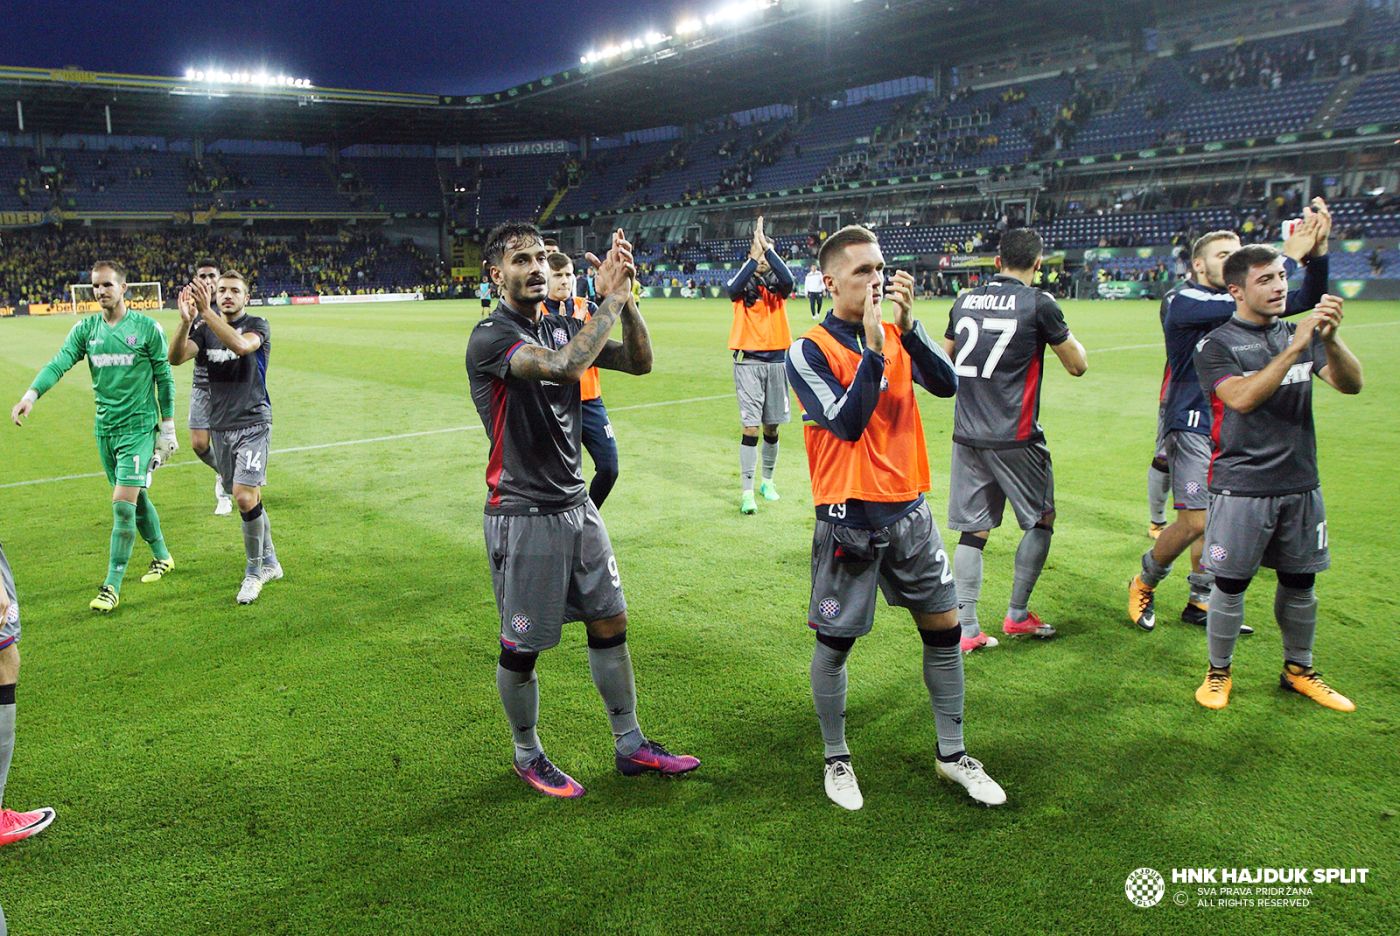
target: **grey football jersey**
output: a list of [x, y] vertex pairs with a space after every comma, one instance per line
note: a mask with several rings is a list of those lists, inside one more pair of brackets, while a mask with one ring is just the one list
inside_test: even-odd
[[216, 431], [272, 423], [271, 406], [266, 384], [266, 378], [270, 355], [270, 326], [265, 319], [245, 314], [229, 324], [237, 331], [244, 333], [258, 333], [261, 337], [261, 345], [255, 352], [241, 357], [226, 348], [211, 328], [206, 326], [197, 333], [192, 331], [191, 339], [198, 347], [196, 362], [203, 362], [207, 366], [210, 393], [209, 426]]
[[1292, 365], [1275, 393], [1251, 413], [1241, 413], [1226, 407], [1215, 393], [1216, 386], [1230, 377], [1247, 377], [1261, 370], [1289, 344], [1297, 325], [1276, 319], [1265, 327], [1234, 318], [1210, 333], [1198, 345], [1194, 357], [1196, 373], [1212, 409], [1212, 459], [1207, 482], [1212, 493], [1243, 496], [1274, 496], [1311, 491], [1319, 486], [1315, 430], [1311, 405], [1312, 377], [1327, 364], [1325, 346], [1316, 336]]
[[953, 304], [945, 337], [954, 341], [954, 366], [959, 379], [956, 399], [953, 441], [982, 449], [1024, 447], [1045, 438], [1038, 422], [1040, 390], [1045, 345], [1059, 345], [1071, 334], [1056, 302], [1047, 292], [1025, 285], [1013, 277], [997, 275], [990, 283], [962, 293]]
[[486, 479], [488, 490], [485, 512], [492, 515], [560, 514], [588, 500], [582, 472], [580, 384], [522, 379], [510, 374], [510, 358], [525, 344], [555, 350], [564, 347], [586, 324], [577, 318], [547, 314], [525, 317], [503, 303], [474, 327], [467, 346], [466, 363], [472, 397], [490, 443]]
[[[192, 388], [208, 390], [208, 373], [206, 365], [197, 355], [193, 363]], [[190, 330], [190, 338], [198, 345], [198, 339], [194, 338], [196, 331], [202, 331], [207, 327], [202, 319], [196, 319]]]

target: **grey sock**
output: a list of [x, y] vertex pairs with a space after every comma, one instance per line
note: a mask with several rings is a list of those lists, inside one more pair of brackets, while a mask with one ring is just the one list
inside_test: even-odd
[[771, 481], [774, 473], [779, 451], [779, 443], [775, 441], [771, 443], [765, 439], [762, 443], [762, 478], [766, 481]]
[[980, 633], [977, 609], [983, 577], [983, 550], [960, 542], [955, 548], [954, 559], [954, 579], [958, 602], [958, 619], [963, 637], [974, 638]]
[[1166, 505], [1171, 492], [1171, 483], [1170, 474], [1159, 470], [1154, 466], [1149, 466], [1147, 483], [1150, 518], [1151, 522], [1158, 524], [1166, 524]]
[[964, 696], [963, 657], [958, 642], [945, 646], [923, 645], [923, 672], [933, 711], [938, 739], [938, 753], [943, 757], [963, 751], [965, 747], [962, 728]]
[[754, 478], [759, 456], [758, 447], [754, 445], [741, 444], [740, 451], [741, 484], [743, 491], [751, 492], [754, 488]]
[[1279, 584], [1276, 590], [1274, 606], [1276, 618], [1281, 631], [1284, 660], [1311, 667], [1313, 660], [1312, 654], [1317, 618], [1318, 603], [1314, 588], [1301, 589], [1289, 588]]
[[11, 762], [15, 738], [16, 714], [16, 705], [12, 703], [0, 704], [0, 806], [2, 806], [5, 786]]
[[504, 709], [511, 726], [515, 749], [514, 758], [517, 765], [524, 767], [543, 752], [536, 731], [539, 707], [538, 681], [534, 669], [527, 673], [516, 672], [498, 664], [497, 675], [498, 692]]
[[277, 561], [275, 546], [272, 539], [271, 533], [270, 518], [265, 508], [262, 515], [263, 527], [263, 551], [262, 556], [264, 565], [275, 565]]
[[1142, 570], [1141, 577], [1144, 584], [1154, 587], [1168, 576], [1172, 567], [1171, 563], [1164, 565], [1157, 562], [1149, 549], [1143, 556], [1141, 563]]
[[1208, 602], [1215, 576], [1209, 572], [1193, 572], [1188, 576], [1189, 596], [1190, 601], [1204, 604]]
[[845, 725], [847, 689], [847, 672], [845, 663], [849, 654], [849, 650], [839, 650], [817, 640], [814, 648], [810, 671], [810, 677], [813, 699], [823, 738], [825, 758], [850, 755], [845, 738]]
[[1008, 611], [1008, 615], [1015, 621], [1024, 621], [1028, 616], [1028, 605], [1032, 592], [1045, 563], [1052, 539], [1052, 530], [1037, 526], [1025, 531], [1016, 552], [1014, 563], [1014, 576]]
[[214, 457], [212, 446], [203, 450], [202, 452], [196, 451], [196, 454], [199, 459], [218, 474], [219, 469]]
[[636, 694], [633, 671], [628, 645], [624, 642], [614, 646], [601, 648], [590, 646], [588, 650], [589, 666], [593, 681], [606, 707], [618, 754], [625, 756], [635, 753], [645, 740], [639, 726], [636, 714]]
[[1207, 622], [1209, 653], [1211, 665], [1220, 668], [1229, 667], [1244, 618], [1244, 593], [1230, 594], [1221, 591], [1218, 586], [1213, 586], [1210, 594]]
[[261, 512], [251, 520], [244, 519], [242, 525], [247, 560], [245, 574], [251, 576], [258, 575], [261, 571], [263, 559], [264, 541], [264, 534], [263, 517], [266, 512]]

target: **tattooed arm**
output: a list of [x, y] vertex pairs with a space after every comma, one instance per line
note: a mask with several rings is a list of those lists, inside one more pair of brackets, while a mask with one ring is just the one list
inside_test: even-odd
[[520, 379], [577, 383], [588, 368], [593, 365], [608, 342], [608, 337], [622, 310], [629, 302], [630, 294], [619, 293], [607, 296], [590, 321], [562, 348], [553, 350], [533, 345], [521, 345], [510, 358], [510, 374]]
[[608, 341], [595, 360], [595, 366], [636, 375], [643, 375], [651, 372], [653, 360], [651, 343], [647, 326], [634, 299], [629, 298], [620, 315], [623, 333], [623, 341]]

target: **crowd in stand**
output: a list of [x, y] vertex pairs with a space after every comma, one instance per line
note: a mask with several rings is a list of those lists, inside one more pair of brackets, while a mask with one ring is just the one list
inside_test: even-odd
[[117, 258], [127, 267], [127, 282], [160, 282], [167, 305], [188, 280], [191, 264], [201, 257], [210, 256], [226, 268], [239, 270], [252, 281], [255, 295], [393, 292], [419, 290], [436, 293], [450, 288], [439, 261], [409, 241], [393, 242], [374, 235], [343, 232], [336, 236], [277, 238], [248, 236], [228, 237], [192, 232], [162, 231], [118, 232], [69, 231], [45, 228], [0, 233], [0, 305], [67, 301], [69, 285], [82, 282], [94, 259]]

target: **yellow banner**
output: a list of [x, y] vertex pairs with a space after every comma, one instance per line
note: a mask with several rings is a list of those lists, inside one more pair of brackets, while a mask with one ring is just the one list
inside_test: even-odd
[[77, 69], [55, 69], [50, 72], [51, 79], [55, 81], [78, 83], [90, 83], [98, 80], [95, 72]]
[[0, 227], [22, 227], [35, 226], [43, 223], [45, 215], [41, 212], [31, 211], [8, 211], [0, 213]]

